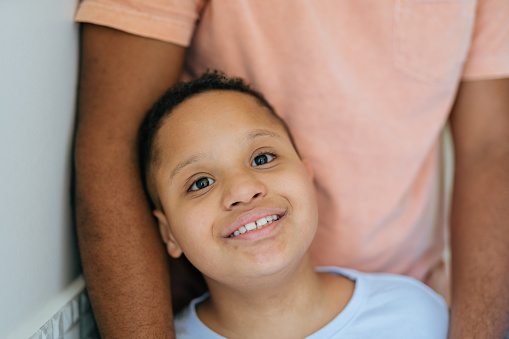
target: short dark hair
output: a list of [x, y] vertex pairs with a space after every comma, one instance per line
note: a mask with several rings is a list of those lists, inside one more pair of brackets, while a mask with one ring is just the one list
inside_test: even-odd
[[298, 151], [292, 136], [286, 123], [277, 115], [275, 111], [262, 94], [253, 89], [239, 77], [231, 77], [223, 73], [215, 71], [208, 71], [201, 76], [188, 82], [180, 82], [174, 85], [161, 96], [147, 113], [140, 127], [138, 138], [140, 171], [145, 190], [151, 201], [153, 207], [161, 208], [159, 200], [155, 191], [155, 185], [153, 175], [154, 165], [158, 164], [160, 160], [157, 153], [157, 149], [154, 148], [154, 142], [158, 131], [162, 125], [165, 118], [169, 116], [178, 105], [198, 94], [210, 91], [234, 91], [247, 94], [253, 97], [273, 115], [286, 131], [294, 148], [298, 154]]

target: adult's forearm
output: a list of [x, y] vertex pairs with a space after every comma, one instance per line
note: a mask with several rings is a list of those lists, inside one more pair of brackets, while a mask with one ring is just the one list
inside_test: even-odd
[[451, 226], [452, 268], [452, 300], [450, 338], [505, 338], [509, 329], [509, 79], [499, 79], [462, 83], [451, 119], [451, 123], [455, 145], [455, 174]]
[[82, 35], [81, 67], [75, 152], [76, 194], [76, 218], [79, 243], [85, 277], [96, 319], [102, 336], [109, 338], [126, 338], [171, 337], [173, 333], [168, 263], [166, 254], [142, 187], [138, 169], [137, 144], [137, 131], [145, 113], [156, 99], [172, 84], [177, 81], [181, 70], [185, 51], [183, 47], [143, 38], [100, 26], [84, 25]]
[[[104, 159], [109, 169], [90, 162], [85, 170], [83, 167], [77, 171], [76, 206], [77, 229], [82, 263], [88, 290], [102, 337], [145, 337], [149, 334], [154, 337], [168, 337], [172, 330], [172, 321], [169, 277], [167, 257], [159, 237], [158, 232], [137, 179], [136, 172], [129, 168], [130, 164], [119, 162], [113, 165]], [[86, 156], [82, 156], [79, 163], [86, 160]]]
[[452, 289], [451, 338], [507, 338], [509, 320], [509, 153], [499, 162], [488, 167], [480, 163], [466, 173], [459, 174], [455, 182], [454, 203], [452, 211], [452, 266], [453, 270]]

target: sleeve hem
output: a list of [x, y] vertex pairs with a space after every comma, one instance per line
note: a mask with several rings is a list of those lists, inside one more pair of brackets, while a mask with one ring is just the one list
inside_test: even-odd
[[464, 80], [483, 80], [492, 79], [505, 78], [509, 77], [509, 56], [505, 56], [504, 58], [478, 58], [470, 60], [465, 66], [463, 71], [462, 78]]
[[186, 47], [190, 46], [190, 43], [194, 29], [194, 24], [188, 24], [167, 19], [167, 18], [151, 16], [133, 10], [118, 8], [90, 1], [87, 1], [80, 4], [74, 20], [83, 23], [90, 23], [105, 26], [123, 31], [129, 33], [145, 37], [172, 43]]

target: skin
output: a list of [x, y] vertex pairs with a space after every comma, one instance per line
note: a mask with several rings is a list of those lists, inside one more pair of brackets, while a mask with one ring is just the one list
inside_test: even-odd
[[77, 126], [75, 144], [75, 200], [76, 222], [81, 258], [88, 291], [101, 335], [105, 338], [169, 338], [173, 332], [171, 300], [169, 284], [168, 256], [165, 251], [139, 178], [136, 135], [143, 116], [157, 98], [173, 83], [177, 81], [182, 65], [185, 50], [180, 47], [134, 36], [115, 30], [93, 25], [83, 25], [80, 83]]
[[[316, 273], [307, 252], [317, 227], [318, 213], [310, 170], [300, 159], [283, 127], [256, 99], [248, 95], [232, 91], [212, 91], [192, 97], [177, 107], [165, 121], [156, 136], [156, 145], [163, 161], [156, 171], [156, 185], [163, 209], [154, 211], [170, 255], [177, 258], [183, 253], [204, 275], [212, 297], [198, 307], [198, 315], [211, 329], [228, 338], [253, 338], [274, 337], [287, 338], [304, 337], [318, 330], [335, 317], [345, 307], [353, 292], [354, 283], [345, 277]], [[281, 215], [280, 219], [259, 230], [254, 230], [233, 238], [228, 237], [234, 230], [251, 221], [273, 214]], [[256, 161], [261, 159], [267, 162], [259, 165]], [[243, 319], [250, 319], [248, 325]]]
[[451, 227], [452, 257], [452, 318], [450, 332], [450, 338], [506, 338], [509, 328], [509, 221], [509, 79], [467, 82], [461, 85], [451, 119], [451, 124], [455, 146], [455, 176], [453, 198]]
[[[75, 156], [76, 192], [76, 222], [85, 277], [95, 314], [102, 336], [106, 338], [151, 337], [172, 338], [170, 296], [168, 289], [167, 255], [162, 247], [138, 175], [135, 143], [137, 128], [142, 117], [153, 101], [176, 80], [181, 70], [185, 49], [174, 45], [138, 37], [104, 27], [84, 24], [83, 28], [81, 69]], [[508, 329], [509, 314], [507, 225], [509, 168], [508, 161], [509, 111], [507, 79], [461, 82], [451, 120], [455, 144], [456, 162], [451, 231], [452, 245], [452, 304], [450, 338], [502, 338]]]

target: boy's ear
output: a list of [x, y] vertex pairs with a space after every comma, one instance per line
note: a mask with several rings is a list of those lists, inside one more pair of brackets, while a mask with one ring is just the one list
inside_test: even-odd
[[312, 169], [310, 165], [309, 161], [307, 161], [307, 159], [302, 158], [304, 159], [301, 159], [302, 162], [310, 179], [313, 180], [314, 177]]
[[153, 215], [157, 218], [159, 228], [162, 238], [166, 245], [167, 251], [172, 258], [179, 258], [183, 252], [180, 246], [174, 236], [170, 228], [166, 217], [162, 211], [158, 210], [153, 210]]

